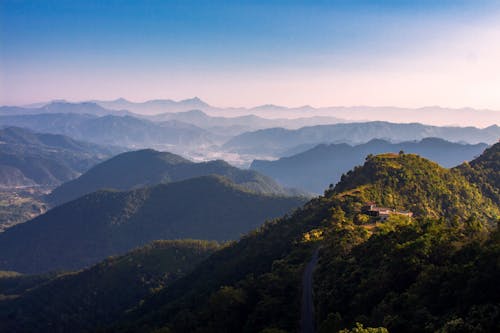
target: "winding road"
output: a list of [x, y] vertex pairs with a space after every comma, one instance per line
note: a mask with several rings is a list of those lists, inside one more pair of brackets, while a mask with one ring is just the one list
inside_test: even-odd
[[302, 295], [301, 316], [300, 333], [315, 333], [314, 311], [313, 294], [313, 275], [314, 269], [318, 261], [319, 247], [314, 252], [311, 259], [307, 265], [303, 274], [302, 285]]

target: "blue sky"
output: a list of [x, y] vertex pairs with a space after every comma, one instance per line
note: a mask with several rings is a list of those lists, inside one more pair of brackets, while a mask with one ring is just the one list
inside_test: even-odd
[[388, 105], [419, 106], [432, 104], [500, 108], [500, 98], [495, 91], [499, 84], [497, 53], [500, 34], [498, 22], [500, 6], [493, 1], [191, 1], [25, 1], [1, 0], [0, 5], [0, 104], [19, 104], [62, 98], [71, 100], [128, 98], [134, 100], [157, 98], [185, 98], [197, 95], [215, 105], [254, 105], [268, 103], [291, 105]]

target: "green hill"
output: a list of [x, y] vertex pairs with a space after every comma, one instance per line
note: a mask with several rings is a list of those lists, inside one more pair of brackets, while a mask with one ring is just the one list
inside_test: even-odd
[[35, 273], [56, 270], [78, 269], [95, 263], [110, 255], [120, 254], [156, 239], [172, 239], [191, 238], [215, 240], [235, 240], [242, 234], [259, 226], [267, 219], [279, 216], [302, 204], [305, 200], [300, 198], [268, 196], [250, 192], [221, 177], [215, 176], [207, 176], [125, 192], [102, 191], [93, 193], [57, 207], [30, 221], [13, 227], [0, 234], [0, 269], [29, 273]]
[[[30, 277], [11, 273], [0, 275], [0, 293], [11, 299], [10, 303], [0, 301], [0, 316], [9, 319], [0, 321], [0, 332], [14, 331], [22, 325], [25, 330], [45, 332], [65, 331], [80, 332], [106, 324], [111, 320], [119, 318], [124, 312], [134, 307], [145, 298], [157, 292], [188, 272], [197, 264], [220, 247], [214, 242], [190, 240], [179, 241], [156, 241], [146, 246], [132, 251], [122, 256], [109, 258], [98, 264], [80, 272], [63, 274], [56, 276], [34, 276]], [[58, 316], [57, 328], [52, 327], [50, 320], [39, 320], [39, 318], [51, 318], [56, 312]], [[23, 292], [22, 296], [14, 294], [19, 291]]]
[[259, 193], [284, 195], [291, 193], [282, 188], [271, 179], [254, 171], [242, 170], [232, 166], [221, 160], [199, 163], [195, 163], [174, 154], [147, 149], [120, 154], [94, 167], [78, 178], [62, 185], [54, 190], [49, 197], [49, 201], [56, 205], [75, 199], [83, 195], [102, 189], [128, 190], [141, 187], [183, 180], [190, 178], [204, 176], [213, 174], [227, 177], [234, 182], [248, 189]]
[[382, 206], [411, 211], [419, 217], [445, 218], [463, 221], [474, 216], [483, 221], [494, 221], [499, 215], [499, 208], [485, 196], [456, 169], [446, 169], [433, 162], [412, 154], [385, 154], [376, 156], [369, 156], [363, 166], [355, 168], [341, 177], [341, 181], [334, 189], [327, 192], [328, 196], [337, 195], [342, 198], [346, 204], [345, 208], [351, 212], [358, 211], [365, 202], [372, 201]]
[[499, 205], [500, 205], [500, 143], [497, 143], [488, 149], [479, 157], [470, 163], [466, 163], [456, 168], [472, 183], [477, 185], [483, 192], [486, 195]]

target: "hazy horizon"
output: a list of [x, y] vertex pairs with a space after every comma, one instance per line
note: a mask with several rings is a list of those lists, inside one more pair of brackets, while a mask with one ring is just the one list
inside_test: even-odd
[[198, 99], [202, 102], [207, 104], [211, 107], [226, 109], [245, 109], [249, 110], [261, 107], [281, 107], [291, 109], [310, 108], [317, 109], [340, 108], [390, 108], [415, 110], [431, 108], [455, 110], [466, 110], [468, 109], [480, 111], [489, 111], [500, 112], [500, 109], [478, 108], [467, 105], [460, 107], [452, 107], [445, 105], [432, 105], [424, 104], [417, 106], [409, 107], [398, 105], [369, 105], [365, 104], [337, 105], [321, 105], [321, 106], [309, 104], [297, 105], [289, 105], [274, 103], [267, 103], [251, 105], [219, 105], [211, 103], [210, 101], [197, 95], [193, 95], [180, 98], [159, 97], [155, 97], [148, 99], [140, 99], [136, 100], [121, 96], [107, 99], [100, 99], [90, 98], [78, 100], [72, 100], [64, 98], [57, 98], [46, 100], [36, 100], [28, 103], [8, 104], [2, 104], [1, 106], [30, 107], [60, 102], [74, 104], [85, 103], [108, 102], [116, 102], [120, 101], [129, 102], [134, 104], [138, 104], [161, 101], [171, 101], [177, 103]]
[[228, 2], [122, 2], [76, 1], [69, 4], [63, 1], [3, 1], [0, 6], [0, 105], [23, 105], [56, 99], [79, 101], [90, 99], [113, 100], [120, 96], [132, 101], [142, 101], [164, 96], [179, 100], [195, 95], [217, 107], [248, 107], [271, 104], [295, 107], [306, 105], [317, 107], [342, 106], [390, 106], [413, 108], [436, 105], [448, 108], [465, 108], [500, 110], [500, 95], [496, 92], [500, 82], [500, 47], [494, 42], [500, 40], [500, 5], [494, 1], [424, 1], [416, 3], [409, 1], [356, 1], [310, 2], [289, 1], [286, 6], [277, 1]]

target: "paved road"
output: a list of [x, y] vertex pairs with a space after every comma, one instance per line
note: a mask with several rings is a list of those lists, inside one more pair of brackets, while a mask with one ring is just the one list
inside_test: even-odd
[[300, 333], [315, 333], [314, 311], [313, 294], [313, 275], [314, 269], [318, 261], [318, 257], [319, 247], [314, 252], [311, 259], [307, 265], [303, 274], [302, 285], [302, 295], [301, 318], [301, 326]]

